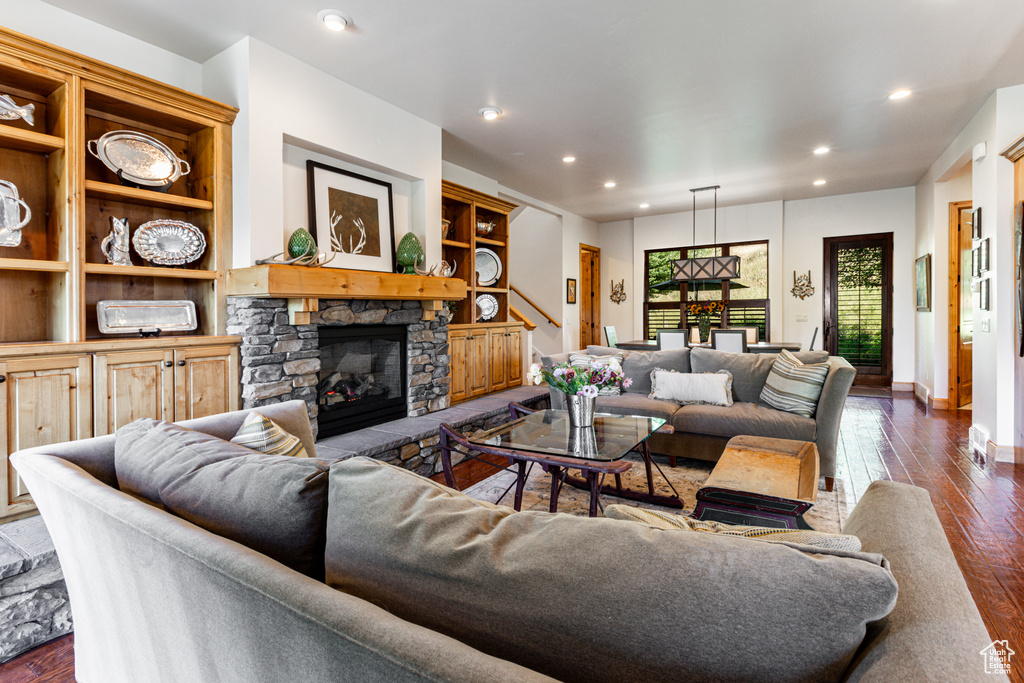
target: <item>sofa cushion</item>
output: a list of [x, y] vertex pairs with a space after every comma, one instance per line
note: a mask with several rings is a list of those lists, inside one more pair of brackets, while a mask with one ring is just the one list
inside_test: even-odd
[[245, 419], [242, 425], [230, 441], [256, 451], [273, 455], [283, 455], [304, 458], [308, 456], [299, 438], [287, 432], [277, 423], [253, 409]]
[[626, 377], [632, 379], [631, 387], [626, 388], [626, 393], [635, 393], [647, 396], [651, 391], [651, 373], [656, 369], [674, 370], [683, 373], [691, 372], [690, 348], [645, 352], [631, 352], [626, 355], [623, 361], [623, 372]]
[[681, 405], [706, 404], [728, 406], [733, 405], [732, 384], [733, 380], [731, 374], [725, 370], [714, 373], [683, 373], [660, 369], [656, 369], [652, 374], [652, 390], [648, 398], [659, 400], [671, 401]]
[[726, 437], [745, 435], [812, 441], [816, 438], [816, 424], [813, 419], [778, 410], [753, 403], [737, 402], [729, 407], [706, 405], [692, 405], [684, 406], [674, 413], [670, 421], [676, 432], [683, 432]]
[[[736, 401], [758, 403], [762, 390], [778, 354], [733, 353], [703, 348], [693, 348], [690, 358], [692, 372], [713, 372], [724, 369], [730, 371], [734, 378], [733, 390]], [[828, 353], [824, 351], [799, 352], [793, 355], [805, 363], [819, 363], [828, 360]]]
[[593, 345], [588, 345], [586, 349], [586, 353], [593, 356], [624, 355], [629, 352], [624, 350], [605, 346]]
[[513, 509], [479, 502], [408, 471], [359, 457], [332, 465], [329, 491], [327, 559], [327, 584], [378, 605], [397, 616], [451, 636], [479, 650], [565, 681], [741, 680], [839, 680], [864, 637], [866, 624], [885, 616], [896, 602], [897, 586], [882, 556], [750, 541], [715, 535], [661, 530], [633, 522]]
[[762, 390], [760, 397], [760, 402], [772, 408], [808, 417], [814, 417], [822, 388], [829, 371], [829, 360], [822, 363], [803, 363], [790, 352], [783, 350], [777, 358]]
[[323, 579], [323, 551], [326, 535], [326, 510], [329, 463], [316, 459], [254, 453], [251, 449], [170, 423], [143, 418], [121, 428], [115, 435], [115, 469], [121, 490], [145, 499], [194, 524], [266, 555], [297, 571], [317, 579]]
[[624, 393], [618, 396], [598, 396], [596, 402], [596, 412], [620, 415], [632, 415], [648, 417], [654, 417], [669, 420], [679, 407], [675, 402], [651, 399], [646, 396], [630, 393]]

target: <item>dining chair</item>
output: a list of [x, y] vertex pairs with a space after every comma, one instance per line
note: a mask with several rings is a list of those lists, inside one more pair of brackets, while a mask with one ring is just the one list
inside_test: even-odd
[[688, 344], [688, 335], [685, 330], [675, 329], [665, 329], [657, 331], [657, 340], [659, 350], [687, 348]]
[[746, 330], [731, 328], [729, 329], [717, 329], [711, 331], [711, 344], [713, 349], [736, 353], [746, 353], [748, 350]]
[[808, 349], [808, 351], [812, 351], [815, 343], [818, 331], [818, 327], [815, 327]]
[[745, 331], [747, 344], [756, 344], [759, 340], [759, 328], [755, 326], [744, 326], [740, 327], [736, 326], [729, 326], [728, 330], [741, 330]]
[[614, 326], [605, 326], [604, 330], [608, 347], [615, 348], [618, 343], [616, 330]]

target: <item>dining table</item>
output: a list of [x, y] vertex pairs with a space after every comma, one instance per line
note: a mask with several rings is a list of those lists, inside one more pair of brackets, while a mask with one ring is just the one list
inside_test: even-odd
[[[783, 349], [793, 352], [801, 351], [802, 344], [795, 342], [759, 342], [748, 345], [748, 353], [778, 353]], [[645, 340], [641, 339], [616, 343], [616, 348], [625, 350], [640, 351], [654, 351], [660, 348], [657, 340]], [[691, 344], [689, 348], [713, 348], [709, 342], [699, 344]]]

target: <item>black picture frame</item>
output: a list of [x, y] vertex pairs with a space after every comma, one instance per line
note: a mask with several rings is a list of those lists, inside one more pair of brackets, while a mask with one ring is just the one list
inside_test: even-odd
[[981, 239], [982, 233], [982, 207], [979, 206], [972, 211], [972, 238], [976, 240]]
[[566, 304], [577, 304], [577, 280], [573, 278], [567, 278], [566, 293]]
[[979, 243], [979, 269], [980, 273], [988, 272], [990, 268], [990, 251], [989, 246], [990, 238], [986, 238]]
[[977, 278], [981, 275], [980, 266], [980, 245], [972, 250], [972, 278]]
[[[320, 249], [329, 253], [334, 253], [335, 257], [326, 267], [393, 273], [397, 270], [397, 243], [395, 232], [392, 184], [388, 182], [324, 164], [313, 160], [307, 160], [307, 183], [309, 218], [309, 231]], [[361, 211], [366, 215], [351, 219], [357, 225], [364, 239], [367, 235], [364, 222], [356, 223], [357, 219], [372, 219], [372, 226], [376, 226], [376, 234], [371, 234], [369, 242], [378, 253], [366, 254], [345, 251], [343, 238], [337, 231], [333, 215], [328, 213], [333, 205], [330, 190], [336, 191], [362, 205]], [[349, 247], [353, 248], [351, 241], [353, 236], [349, 234]]]
[[979, 308], [986, 311], [990, 310], [990, 280], [987, 278], [982, 280], [981, 279], [979, 293]]
[[916, 310], [920, 312], [931, 312], [931, 254], [927, 254], [915, 260], [915, 296]]

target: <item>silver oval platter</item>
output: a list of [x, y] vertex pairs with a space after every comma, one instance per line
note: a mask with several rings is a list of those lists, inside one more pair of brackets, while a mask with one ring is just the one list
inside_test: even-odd
[[495, 297], [489, 294], [483, 294], [477, 297], [476, 301], [480, 315], [479, 316], [481, 320], [490, 320], [498, 313], [498, 303]]
[[502, 266], [501, 261], [496, 253], [490, 249], [486, 248], [476, 248], [476, 271], [478, 275], [478, 281], [480, 286], [490, 286], [498, 281], [502, 273]]
[[89, 152], [99, 159], [104, 165], [123, 179], [139, 185], [154, 186], [159, 187], [167, 185], [190, 172], [190, 165], [185, 161], [180, 159], [163, 142], [144, 134], [130, 131], [120, 130], [108, 132], [96, 140], [90, 140], [87, 145]]
[[135, 250], [144, 259], [157, 265], [182, 265], [196, 260], [201, 257], [206, 248], [206, 241], [202, 232], [195, 226], [186, 222], [167, 219], [159, 219], [142, 224], [135, 233], [132, 240]]

